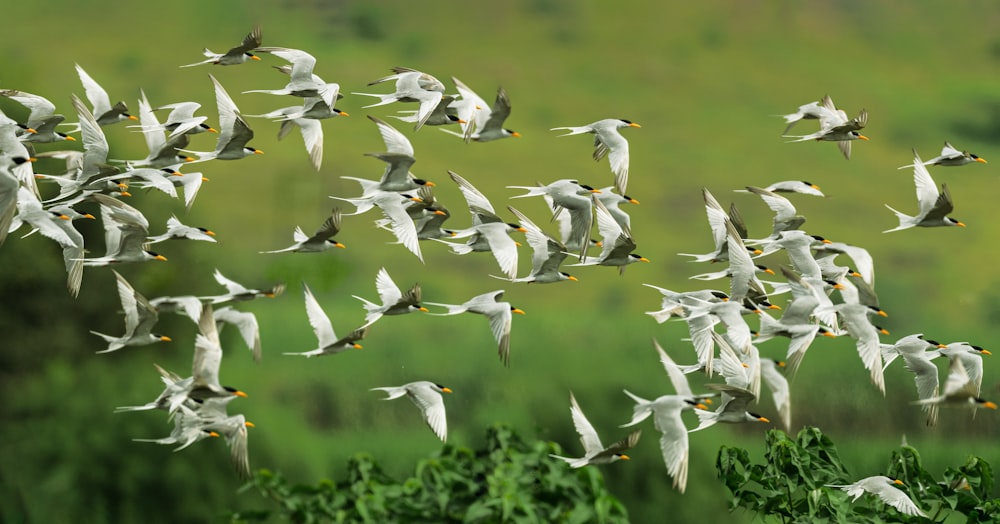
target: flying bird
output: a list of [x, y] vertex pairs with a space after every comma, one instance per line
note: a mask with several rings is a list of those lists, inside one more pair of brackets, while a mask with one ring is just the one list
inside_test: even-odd
[[214, 53], [206, 47], [203, 51], [203, 55], [207, 57], [205, 60], [195, 63], [179, 66], [182, 67], [190, 67], [204, 64], [227, 65], [236, 65], [241, 64], [249, 60], [260, 60], [260, 58], [250, 52], [261, 46], [262, 40], [262, 33], [259, 23], [250, 33], [245, 36], [241, 44], [230, 49], [225, 53]]
[[396, 387], [383, 387], [371, 388], [372, 391], [377, 390], [385, 391], [388, 395], [384, 400], [396, 399], [405, 395], [420, 409], [424, 420], [438, 438], [445, 443], [447, 439], [447, 425], [445, 407], [441, 393], [452, 393], [451, 389], [447, 387], [427, 381], [418, 381], [409, 383]]
[[627, 140], [619, 133], [619, 129], [627, 127], [640, 128], [639, 124], [623, 119], [603, 119], [584, 126], [574, 127], [557, 127], [550, 130], [567, 130], [568, 132], [559, 136], [568, 136], [587, 133], [595, 134], [593, 159], [599, 162], [604, 156], [608, 155], [611, 169], [615, 177], [615, 187], [619, 194], [626, 194], [629, 171], [629, 145]]
[[818, 141], [835, 141], [846, 159], [850, 159], [851, 151], [851, 145], [854, 140], [870, 140], [858, 132], [867, 125], [868, 113], [863, 108], [855, 119], [849, 119], [844, 111], [836, 108], [831, 98], [827, 95], [822, 100], [814, 109], [810, 109], [810, 114], [816, 114], [820, 122], [820, 130], [807, 135], [796, 136], [784, 134], [788, 138], [796, 138], [791, 142], [797, 142], [813, 140]]
[[899, 226], [883, 232], [891, 232], [914, 227], [965, 227], [964, 223], [948, 216], [953, 210], [953, 203], [946, 184], [942, 184], [940, 193], [936, 184], [914, 149], [914, 179], [919, 210], [917, 214], [913, 216], [907, 215], [887, 205], [885, 206], [895, 213], [899, 221]]
[[310, 351], [293, 353], [283, 353], [287, 355], [296, 355], [308, 357], [336, 354], [351, 349], [362, 349], [361, 345], [356, 343], [365, 337], [368, 331], [367, 326], [355, 330], [345, 337], [338, 337], [335, 333], [329, 318], [324, 312], [308, 286], [303, 283], [306, 313], [311, 326], [318, 341], [318, 347]]
[[927, 518], [926, 514], [911, 500], [907, 494], [896, 487], [904, 485], [902, 481], [879, 475], [865, 478], [848, 485], [829, 485], [825, 487], [839, 488], [846, 492], [853, 502], [867, 492], [878, 497], [882, 502], [891, 506], [904, 515], [917, 516]]
[[621, 460], [629, 460], [629, 456], [623, 453], [635, 446], [638, 442], [641, 435], [641, 430], [635, 430], [623, 439], [606, 447], [602, 444], [596, 431], [583, 412], [571, 391], [570, 396], [571, 404], [570, 409], [575, 429], [580, 436], [580, 441], [584, 448], [584, 456], [579, 458], [573, 458], [550, 454], [551, 457], [565, 461], [574, 469], [589, 465], [609, 464]]
[[447, 313], [430, 313], [436, 316], [448, 316], [468, 312], [482, 315], [487, 317], [494, 337], [498, 345], [498, 354], [504, 365], [509, 367], [510, 359], [510, 337], [513, 313], [525, 315], [523, 310], [518, 309], [507, 302], [501, 302], [505, 290], [496, 290], [476, 296], [459, 305], [455, 305], [427, 302], [427, 305], [441, 306], [447, 308]]

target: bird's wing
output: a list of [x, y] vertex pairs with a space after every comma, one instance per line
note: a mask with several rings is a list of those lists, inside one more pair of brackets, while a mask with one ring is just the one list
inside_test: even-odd
[[673, 479], [673, 486], [682, 493], [685, 491], [688, 471], [689, 451], [687, 430], [682, 421], [679, 408], [665, 409], [654, 409], [654, 421], [656, 429], [661, 432], [660, 445], [661, 453], [668, 473]]
[[674, 388], [677, 395], [687, 397], [691, 397], [692, 393], [685, 374], [679, 368], [676, 364], [663, 349], [658, 342], [654, 338], [654, 346], [659, 354], [660, 360]]
[[580, 439], [585, 451], [585, 456], [593, 456], [605, 450], [595, 429], [583, 413], [575, 397], [571, 391], [570, 396], [571, 404], [570, 408], [573, 421], [576, 431], [580, 435]]
[[511, 106], [507, 91], [502, 87], [498, 87], [497, 96], [491, 111], [488, 115], [487, 119], [483, 125], [480, 132], [491, 131], [502, 131], [504, 122], [508, 117], [511, 110]]
[[259, 330], [259, 325], [255, 315], [250, 312], [244, 312], [236, 310], [231, 307], [225, 307], [215, 311], [214, 315], [215, 321], [223, 322], [235, 325], [239, 331], [241, 336], [247, 345], [251, 352], [255, 361], [259, 362], [262, 355], [262, 349]]
[[402, 293], [399, 288], [391, 278], [385, 268], [382, 267], [376, 277], [376, 288], [383, 305], [390, 305], [399, 302], [402, 298]]
[[413, 157], [414, 151], [412, 144], [402, 133], [388, 123], [374, 116], [368, 115], [368, 118], [376, 124], [384, 142], [388, 152], [404, 154]]
[[444, 442], [447, 440], [447, 430], [446, 413], [443, 399], [440, 394], [428, 388], [421, 388], [414, 390], [410, 389], [410, 397], [415, 404], [420, 408], [426, 422], [438, 438]]
[[925, 217], [936, 205], [940, 195], [936, 183], [931, 177], [926, 167], [922, 164], [918, 155], [914, 152], [914, 180], [919, 208], [919, 212], [918, 216]]
[[102, 115], [111, 110], [111, 105], [109, 97], [106, 91], [91, 77], [84, 71], [82, 67], [76, 64], [75, 67], [82, 84], [84, 88], [86, 97], [93, 107], [93, 112], [98, 115]]

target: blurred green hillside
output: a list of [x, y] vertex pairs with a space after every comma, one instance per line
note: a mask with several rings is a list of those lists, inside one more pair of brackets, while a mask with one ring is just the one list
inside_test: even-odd
[[[316, 74], [341, 86], [340, 108], [352, 116], [324, 121], [325, 157], [322, 172], [312, 170], [297, 132], [278, 143], [276, 123], [251, 119], [261, 157], [186, 166], [208, 177], [191, 212], [159, 193], [137, 193], [131, 201], [160, 233], [169, 214], [216, 231], [219, 244], [168, 242], [157, 248], [170, 261], [117, 268], [145, 297], [217, 293], [213, 270], [253, 287], [287, 282], [285, 295], [240, 306], [258, 314], [265, 357], [255, 366], [232, 328], [225, 329], [222, 380], [250, 393], [230, 406], [256, 424], [250, 431], [251, 465], [280, 471], [297, 483], [339, 476], [353, 452], [368, 451], [391, 473], [401, 474], [439, 445], [407, 401], [383, 402], [368, 388], [431, 379], [455, 390], [447, 399], [450, 444], [474, 445], [491, 422], [506, 422], [526, 437], [556, 440], [571, 454], [581, 451], [567, 408], [570, 389], [607, 443], [622, 437], [632, 409], [621, 388], [649, 398], [672, 391], [650, 344], [654, 336], [679, 363], [695, 359], [682, 323], [657, 324], [642, 312], [659, 309], [660, 295], [642, 282], [682, 291], [706, 287], [688, 276], [722, 268], [693, 264], [676, 253], [712, 250], [700, 189], [708, 187], [724, 205], [736, 201], [755, 238], [770, 232], [772, 214], [758, 198], [731, 190], [801, 178], [820, 185], [829, 198], [791, 196], [810, 233], [870, 249], [889, 342], [916, 331], [942, 341], [966, 340], [993, 349], [1000, 317], [996, 165], [931, 169], [937, 183], [947, 182], [964, 228], [881, 233], [897, 224], [885, 203], [908, 213], [916, 209], [912, 171], [895, 169], [912, 161], [911, 147], [925, 159], [935, 156], [945, 140], [999, 163], [1000, 115], [1000, 7], [991, 2], [790, 2], [623, 3], [523, 0], [475, 5], [452, 0], [424, 3], [392, 1], [175, 2], [148, 5], [58, 1], [6, 5], [0, 85], [49, 97], [72, 122], [71, 93], [83, 94], [72, 66], [76, 63], [135, 111], [140, 88], [154, 105], [197, 100], [213, 125], [218, 120], [209, 72], [225, 85], [244, 114], [260, 114], [299, 101], [241, 91], [282, 87], [274, 56], [237, 67], [176, 67], [199, 60], [202, 47], [224, 52], [259, 22], [267, 45], [305, 49], [317, 57]], [[65, 293], [61, 252], [47, 239], [12, 235], [0, 249], [0, 292], [5, 298], [0, 357], [0, 520], [12, 522], [199, 522], [263, 504], [252, 492], [241, 493], [222, 441], [202, 442], [180, 453], [131, 439], [164, 437], [172, 427], [162, 412], [114, 415], [113, 407], [145, 403], [161, 391], [153, 362], [186, 376], [196, 329], [184, 318], [165, 314], [158, 329], [174, 342], [94, 356], [103, 346], [89, 329], [118, 335], [123, 327], [112, 273], [88, 268], [78, 300]], [[437, 182], [436, 196], [452, 213], [449, 228], [469, 225], [463, 201], [445, 170], [461, 173], [491, 198], [498, 210], [511, 203], [547, 228], [542, 202], [507, 198], [521, 192], [504, 187], [573, 178], [600, 188], [613, 182], [606, 160], [593, 163], [591, 137], [557, 138], [551, 127], [583, 125], [604, 118], [629, 118], [643, 127], [624, 131], [631, 145], [630, 194], [642, 203], [629, 209], [639, 252], [653, 262], [630, 266], [622, 278], [611, 268], [569, 268], [581, 281], [546, 286], [515, 284], [488, 278], [499, 271], [489, 255], [454, 256], [438, 243], [422, 243], [425, 265], [371, 225], [373, 214], [344, 218], [343, 250], [314, 256], [257, 254], [289, 245], [295, 224], [311, 232], [335, 204], [327, 195], [356, 196], [360, 189], [340, 176], [379, 177], [384, 164], [362, 154], [384, 148], [366, 113], [386, 118], [411, 104], [362, 109], [373, 101], [351, 92], [387, 92], [389, 85], [365, 86], [397, 65], [433, 73], [449, 87], [454, 75], [490, 102], [500, 84], [509, 92], [514, 111], [506, 124], [524, 137], [470, 146], [431, 127], [415, 133], [401, 122], [416, 151], [415, 175]], [[911, 377], [898, 364], [886, 372], [886, 399], [871, 386], [850, 339], [817, 340], [792, 387], [794, 427], [815, 424], [838, 443], [845, 463], [857, 477], [878, 474], [887, 451], [905, 435], [934, 473], [975, 453], [1000, 466], [998, 413], [943, 413], [938, 428], [924, 428]], [[706, 522], [727, 520], [727, 495], [712, 466], [721, 443], [762, 450], [764, 426], [718, 427], [691, 435], [690, 482], [685, 496], [671, 490], [652, 426], [628, 462], [603, 468], [609, 490], [624, 501], [634, 521]], [[514, 319], [511, 368], [502, 368], [485, 318], [410, 315], [385, 318], [373, 327], [362, 350], [310, 361], [280, 355], [315, 347], [302, 302], [301, 282], [308, 283], [341, 335], [361, 324], [364, 313], [351, 294], [375, 300], [374, 277], [383, 265], [401, 287], [420, 281], [425, 301], [455, 303], [496, 288], [528, 315]], [[871, 119], [849, 162], [832, 143], [784, 143], [781, 115], [826, 94], [850, 115], [866, 107]], [[106, 129], [113, 159], [143, 159], [146, 145], [134, 129], [119, 125]], [[1000, 398], [1000, 366], [987, 358], [984, 397]], [[80, 224], [93, 257], [104, 253], [100, 223]], [[190, 149], [212, 150], [215, 134], [194, 136]], [[24, 108], [0, 99], [0, 110], [23, 119]], [[761, 351], [777, 357], [787, 346], [771, 341]], [[36, 172], [57, 172], [59, 164], [38, 162]], [[776, 420], [769, 398], [757, 410]], [[531, 255], [522, 248], [521, 272], [526, 273]], [[777, 254], [763, 263], [775, 267], [786, 262]]]

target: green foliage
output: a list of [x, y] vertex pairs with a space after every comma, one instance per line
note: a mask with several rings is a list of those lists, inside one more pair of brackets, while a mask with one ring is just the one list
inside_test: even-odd
[[[741, 507], [764, 517], [771, 517], [784, 523], [848, 523], [923, 522], [925, 518], [906, 516], [868, 495], [852, 504], [840, 488], [828, 487], [832, 484], [844, 485], [856, 481], [841, 462], [833, 442], [814, 427], [806, 427], [794, 440], [778, 429], [767, 432], [763, 463], [753, 464], [746, 449], [727, 446], [720, 448], [716, 464], [718, 474], [732, 494], [730, 510]], [[948, 468], [939, 480], [922, 467], [920, 457], [915, 448], [905, 445], [892, 452], [885, 475], [902, 481], [909, 496], [936, 522], [957, 521], [955, 515], [965, 516], [967, 523], [996, 522], [1000, 517], [1000, 499], [992, 499], [993, 475], [991, 466], [981, 458], [972, 456], [959, 468]]]
[[357, 453], [350, 459], [346, 479], [336, 483], [325, 479], [314, 486], [300, 485], [291, 486], [281, 474], [263, 470], [258, 471], [249, 485], [277, 504], [278, 510], [243, 511], [232, 515], [232, 523], [264, 521], [276, 513], [294, 523], [337, 522], [525, 522], [605, 523], [628, 522], [625, 507], [605, 489], [602, 477], [596, 468], [571, 469], [563, 462], [548, 456], [559, 451], [557, 445], [541, 441], [526, 443], [507, 427], [498, 425], [488, 429], [485, 448], [477, 451], [466, 448], [446, 446], [430, 458], [420, 461], [411, 477], [399, 483], [384, 473], [369, 453]]

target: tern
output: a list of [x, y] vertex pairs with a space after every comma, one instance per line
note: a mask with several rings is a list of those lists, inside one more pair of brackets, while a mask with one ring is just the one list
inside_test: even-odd
[[376, 278], [376, 289], [383, 304], [377, 304], [355, 295], [352, 296], [361, 301], [366, 312], [365, 323], [359, 330], [370, 326], [384, 315], [399, 315], [419, 311], [427, 313], [428, 309], [421, 305], [421, 288], [419, 283], [415, 284], [404, 294], [391, 278], [385, 268], [381, 267]]
[[623, 119], [603, 119], [584, 126], [574, 127], [557, 127], [550, 130], [565, 130], [569, 132], [559, 136], [569, 136], [579, 134], [590, 133], [595, 135], [594, 142], [595, 149], [593, 155], [594, 161], [600, 161], [604, 156], [608, 155], [612, 173], [615, 175], [615, 188], [621, 194], [625, 194], [628, 181], [629, 169], [629, 145], [627, 140], [619, 133], [619, 129], [627, 127], [640, 128], [639, 124]]
[[[942, 166], [960, 166], [972, 163], [980, 163], [987, 164], [986, 160], [974, 154], [967, 151], [961, 151], [953, 147], [950, 143], [946, 141], [940, 155], [922, 163], [925, 166], [935, 165]], [[902, 169], [914, 166], [914, 163], [897, 168]]]
[[116, 277], [118, 293], [125, 316], [125, 333], [119, 337], [110, 336], [94, 331], [90, 331], [109, 343], [108, 348], [97, 353], [105, 353], [112, 352], [127, 346], [141, 346], [163, 341], [164, 342], [171, 341], [170, 337], [150, 332], [158, 319], [158, 314], [156, 310], [143, 295], [135, 291], [128, 281], [116, 271], [112, 270]]
[[293, 233], [294, 244], [286, 248], [272, 251], [264, 251], [260, 253], [279, 253], [288, 252], [311, 253], [323, 252], [333, 247], [342, 248], [346, 248], [343, 244], [333, 239], [340, 230], [341, 224], [341, 212], [340, 208], [334, 208], [329, 216], [315, 233], [311, 236], [307, 236], [298, 225]]
[[852, 140], [870, 140], [865, 136], [857, 132], [868, 124], [868, 112], [863, 108], [855, 119], [848, 119], [845, 112], [836, 108], [831, 98], [827, 95], [822, 100], [809, 114], [815, 114], [820, 122], [820, 130], [811, 134], [799, 136], [783, 135], [788, 138], [797, 138], [791, 142], [815, 140], [820, 141], [835, 141], [846, 159], [850, 159]]
[[379, 102], [364, 107], [366, 108], [374, 107], [396, 102], [419, 102], [419, 107], [415, 126], [415, 130], [419, 130], [430, 117], [442, 99], [445, 87], [438, 79], [426, 73], [403, 67], [394, 67], [392, 70], [395, 74], [368, 83], [369, 86], [388, 81], [395, 81], [395, 92], [386, 94], [352, 93], [355, 94], [380, 98]]
[[205, 47], [202, 54], [208, 58], [200, 62], [179, 66], [182, 67], [190, 67], [204, 64], [227, 65], [236, 65], [241, 64], [249, 60], [259, 60], [261, 59], [257, 56], [250, 53], [262, 44], [262, 33], [259, 23], [250, 33], [245, 36], [241, 44], [230, 49], [225, 53], [215, 53]]
[[906, 493], [894, 486], [902, 486], [903, 482], [897, 479], [895, 480], [885, 476], [871, 476], [848, 485], [829, 485], [825, 487], [839, 488], [846, 492], [853, 502], [867, 492], [876, 496], [884, 503], [890, 505], [904, 515], [927, 517], [925, 513], [912, 501]]
[[551, 457], [565, 461], [574, 469], [589, 465], [609, 464], [617, 461], [631, 459], [624, 452], [634, 447], [638, 442], [641, 435], [641, 430], [635, 430], [623, 439], [606, 447], [602, 444], [596, 431], [583, 412], [571, 391], [570, 396], [571, 405], [570, 409], [575, 429], [580, 436], [580, 441], [584, 448], [584, 456], [579, 458], [573, 458], [550, 454]]
[[384, 400], [396, 399], [405, 395], [420, 409], [424, 420], [438, 438], [445, 443], [447, 439], [447, 425], [445, 407], [441, 393], [452, 393], [451, 389], [447, 387], [427, 381], [418, 381], [409, 383], [396, 387], [383, 387], [371, 388], [372, 391], [377, 390], [385, 391], [388, 395]]
[[465, 122], [462, 126], [462, 134], [443, 129], [445, 132], [463, 137], [465, 141], [486, 142], [511, 137], [521, 137], [520, 133], [504, 128], [503, 124], [509, 116], [511, 111], [511, 104], [506, 90], [502, 87], [498, 88], [496, 98], [491, 108], [481, 97], [456, 78], [451, 77], [461, 97], [457, 117]]
[[309, 322], [318, 341], [318, 348], [309, 351], [293, 353], [283, 353], [287, 355], [295, 355], [308, 357], [336, 354], [351, 349], [362, 349], [361, 345], [357, 343], [366, 336], [369, 328], [366, 326], [353, 331], [345, 337], [341, 338], [336, 335], [329, 318], [324, 312], [308, 286], [303, 283], [303, 287], [306, 311]]
[[914, 179], [919, 209], [917, 214], [913, 216], [907, 215], [887, 205], [885, 206], [895, 213], [899, 221], [899, 225], [895, 228], [884, 231], [886, 233], [914, 227], [950, 227], [957, 226], [965, 228], [965, 224], [953, 218], [946, 216], [953, 211], [953, 203], [946, 184], [942, 184], [940, 193], [936, 184], [914, 149]]
[[238, 108], [223, 86], [213, 76], [209, 75], [214, 85], [219, 119], [219, 135], [215, 150], [211, 152], [205, 152], [189, 151], [199, 156], [198, 162], [214, 159], [225, 160], [237, 160], [253, 155], [262, 155], [263, 151], [245, 145], [254, 138], [254, 132], [242, 117]]
[[92, 113], [96, 118], [97, 123], [102, 126], [116, 123], [128, 120], [137, 121], [138, 118], [128, 113], [128, 106], [122, 101], [118, 101], [112, 106], [109, 96], [105, 90], [77, 64], [76, 69], [84, 88], [86, 96], [93, 108]]
[[453, 305], [429, 302], [425, 304], [448, 308], [446, 313], [430, 313], [436, 316], [449, 316], [467, 312], [483, 315], [488, 319], [494, 338], [498, 345], [498, 355], [505, 366], [509, 367], [510, 359], [510, 336], [512, 324], [512, 314], [525, 315], [524, 311], [517, 308], [506, 302], [501, 302], [505, 290], [496, 290], [476, 296], [459, 305]]

